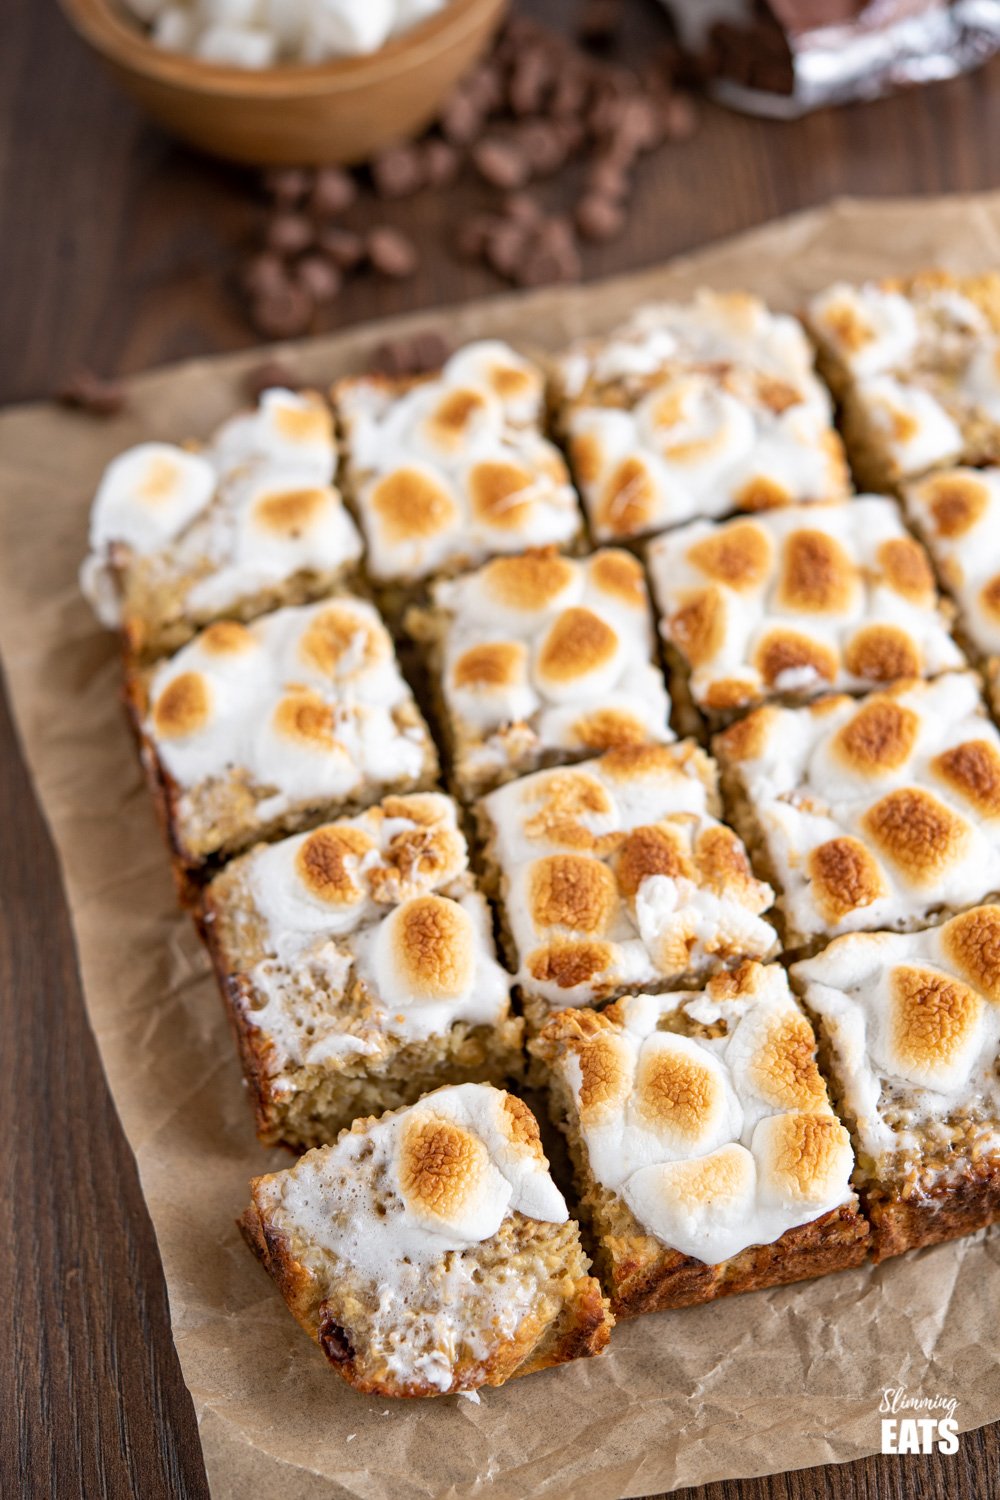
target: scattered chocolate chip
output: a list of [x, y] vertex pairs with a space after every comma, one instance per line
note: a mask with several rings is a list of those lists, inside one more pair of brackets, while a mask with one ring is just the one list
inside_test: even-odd
[[393, 199], [409, 196], [420, 190], [425, 184], [425, 172], [422, 154], [416, 145], [409, 143], [393, 146], [372, 160], [370, 169], [376, 194], [385, 199]]
[[305, 333], [310, 326], [314, 312], [314, 301], [305, 288], [289, 281], [284, 287], [254, 298], [251, 304], [251, 315], [254, 325], [265, 337], [277, 339], [294, 337]]
[[310, 200], [311, 211], [321, 220], [337, 217], [353, 204], [357, 197], [358, 189], [356, 181], [347, 170], [333, 166], [327, 166], [317, 170]]
[[492, 185], [507, 190], [522, 186], [530, 177], [530, 165], [527, 157], [510, 142], [491, 136], [478, 143], [471, 152], [475, 167], [483, 178]]
[[308, 248], [314, 243], [314, 228], [310, 220], [302, 214], [283, 213], [272, 218], [268, 226], [266, 235], [268, 248], [279, 256], [295, 256]]
[[356, 268], [364, 260], [365, 248], [363, 237], [358, 232], [339, 226], [328, 226], [320, 230], [317, 239], [317, 246], [339, 270], [346, 273]]
[[477, 214], [459, 224], [455, 241], [455, 249], [461, 259], [474, 261], [482, 258], [491, 232], [498, 222], [497, 215]]
[[575, 212], [575, 222], [580, 234], [587, 240], [602, 241], [616, 237], [625, 229], [626, 213], [620, 198], [604, 196], [597, 193], [587, 193], [579, 200]]
[[246, 291], [253, 296], [263, 296], [276, 289], [283, 289], [287, 281], [287, 273], [284, 261], [276, 253], [264, 252], [252, 257], [245, 267], [242, 278]]
[[470, 144], [481, 131], [484, 119], [484, 112], [467, 91], [460, 89], [454, 93], [446, 103], [439, 119], [441, 130], [447, 142], [460, 147]]
[[248, 398], [254, 402], [258, 401], [263, 392], [269, 389], [280, 388], [295, 391], [300, 388], [301, 382], [291, 367], [282, 361], [268, 360], [254, 366], [245, 373], [243, 384]]
[[500, 219], [487, 237], [484, 251], [487, 262], [502, 276], [515, 279], [525, 257], [528, 235], [525, 226], [515, 221]]
[[605, 198], [622, 200], [628, 196], [629, 184], [627, 172], [618, 158], [612, 154], [606, 153], [595, 158], [587, 169], [586, 180], [588, 188], [592, 193]]
[[459, 153], [453, 146], [443, 139], [432, 137], [423, 144], [423, 170], [426, 183], [429, 187], [440, 188], [449, 185], [457, 176], [460, 165]]
[[96, 417], [109, 418], [119, 414], [127, 406], [127, 398], [124, 386], [119, 381], [102, 378], [90, 370], [80, 369], [56, 393], [56, 398], [61, 404]]
[[400, 231], [389, 226], [381, 226], [370, 231], [366, 243], [367, 256], [373, 268], [380, 274], [393, 279], [407, 278], [416, 271], [419, 261], [417, 249], [411, 240]]
[[342, 288], [343, 279], [341, 271], [325, 255], [311, 254], [302, 258], [296, 269], [296, 277], [299, 283], [309, 294], [317, 306], [324, 306], [335, 300]]
[[440, 369], [451, 351], [451, 347], [442, 335], [432, 330], [426, 330], [409, 338], [401, 338], [387, 341], [375, 347], [369, 359], [369, 367], [372, 371], [397, 377], [423, 374]]
[[[563, 165], [569, 153], [566, 134], [559, 125], [539, 118], [527, 121], [519, 128], [517, 139], [520, 151], [528, 169], [527, 175], [549, 175]], [[508, 183], [512, 187], [520, 184]]]
[[541, 111], [552, 81], [552, 69], [545, 51], [536, 47], [525, 50], [516, 61], [508, 83], [507, 98], [511, 111], [518, 116], [536, 115]]
[[326, 1316], [320, 1326], [319, 1337], [320, 1345], [329, 1361], [335, 1365], [350, 1363], [356, 1355], [348, 1334], [344, 1328]]
[[663, 112], [665, 136], [671, 141], [677, 143], [690, 139], [697, 130], [699, 122], [697, 109], [690, 97], [684, 94], [676, 94], [665, 101]]
[[502, 205], [502, 213], [505, 218], [514, 220], [523, 224], [530, 224], [538, 222], [543, 217], [543, 210], [538, 200], [528, 193], [521, 192], [508, 195]]
[[265, 189], [275, 201], [278, 206], [284, 208], [293, 208], [299, 205], [309, 189], [312, 175], [302, 168], [279, 168], [266, 173], [264, 180]]

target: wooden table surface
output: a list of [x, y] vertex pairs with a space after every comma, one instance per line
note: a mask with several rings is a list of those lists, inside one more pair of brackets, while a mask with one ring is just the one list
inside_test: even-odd
[[[0, 1494], [50, 1500], [207, 1495], [195, 1420], [171, 1341], [163, 1276], [132, 1157], [119, 1127], [87, 1021], [55, 855], [24, 768], [4, 702], [0, 701], [0, 1123], [3, 1205], [0, 1227], [0, 1287], [6, 1289], [0, 1364]], [[259, 209], [249, 176], [197, 159], [159, 137], [112, 88], [48, 0], [4, 0], [0, 27], [0, 326], [3, 342], [0, 402], [44, 396], [81, 364], [110, 374], [253, 342], [232, 290], [233, 250], [253, 232]], [[587, 277], [641, 266], [838, 194], [936, 193], [1000, 186], [1000, 66], [1000, 59], [975, 75], [863, 107], [821, 113], [790, 125], [749, 120], [706, 106], [698, 136], [644, 163], [628, 234], [586, 254]], [[993, 1500], [1000, 1488], [1000, 1425], [963, 1436], [955, 1458], [885, 1458], [684, 1492], [689, 1500], [817, 1500], [821, 1497]], [[487, 294], [498, 288], [488, 271], [457, 264], [446, 251], [447, 226], [461, 208], [487, 201], [475, 183], [462, 183], [442, 200], [426, 195], [377, 210], [426, 247], [420, 274], [407, 283], [355, 282], [335, 315], [345, 322]], [[623, 55], [638, 57], [665, 32], [653, 0], [630, 0]], [[559, 22], [571, 15], [570, 0], [536, 0], [535, 12]]]

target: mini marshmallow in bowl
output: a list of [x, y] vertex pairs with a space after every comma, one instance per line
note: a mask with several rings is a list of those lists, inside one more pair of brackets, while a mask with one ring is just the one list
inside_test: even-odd
[[378, 51], [390, 39], [441, 9], [447, 0], [124, 0], [132, 14], [149, 28], [153, 42], [166, 50], [186, 52], [210, 63], [254, 69], [285, 63], [320, 63], [332, 58], [365, 55]]

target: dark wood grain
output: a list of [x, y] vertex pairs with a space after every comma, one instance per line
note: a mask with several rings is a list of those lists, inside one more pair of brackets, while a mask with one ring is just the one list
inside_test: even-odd
[[[55, 1500], [206, 1495], [195, 1421], [170, 1339], [164, 1283], [132, 1156], [122, 1136], [85, 1016], [55, 857], [29, 784], [4, 705], [0, 703], [0, 1053], [4, 1061], [0, 1106], [3, 1212], [0, 1227], [0, 1284], [5, 1294], [0, 1364], [0, 1495]], [[43, 396], [78, 365], [113, 373], [253, 342], [230, 283], [235, 250], [253, 233], [258, 208], [251, 177], [198, 159], [158, 137], [115, 92], [47, 0], [4, 0], [0, 17], [0, 326], [3, 336], [0, 400]], [[705, 106], [702, 130], [690, 143], [663, 151], [641, 169], [633, 219], [624, 240], [586, 252], [588, 277], [644, 265], [839, 193], [885, 194], [970, 190], [1000, 184], [1000, 62], [970, 77], [856, 109], [822, 113], [790, 125], [749, 120]], [[686, 1500], [988, 1500], [1000, 1493], [1000, 1427], [965, 1435], [956, 1458], [888, 1458], [683, 1492]], [[487, 201], [475, 183], [462, 183], [443, 200], [425, 195], [377, 212], [408, 230], [426, 249], [419, 275], [403, 285], [360, 279], [336, 308], [343, 323], [494, 292], [498, 285], [486, 271], [457, 264], [445, 249], [449, 227], [463, 210]], [[665, 33], [654, 1], [630, 0], [625, 53], [639, 58]], [[573, 12], [569, 0], [536, 0], [536, 13], [563, 21]]]

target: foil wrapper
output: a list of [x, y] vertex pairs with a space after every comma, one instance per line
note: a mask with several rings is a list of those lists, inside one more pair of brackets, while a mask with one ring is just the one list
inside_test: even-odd
[[976, 67], [1000, 48], [1000, 0], [663, 0], [673, 18], [681, 45], [695, 64], [709, 91], [722, 102], [744, 111], [781, 118], [794, 117], [825, 105], [878, 97], [900, 87], [948, 78]]

